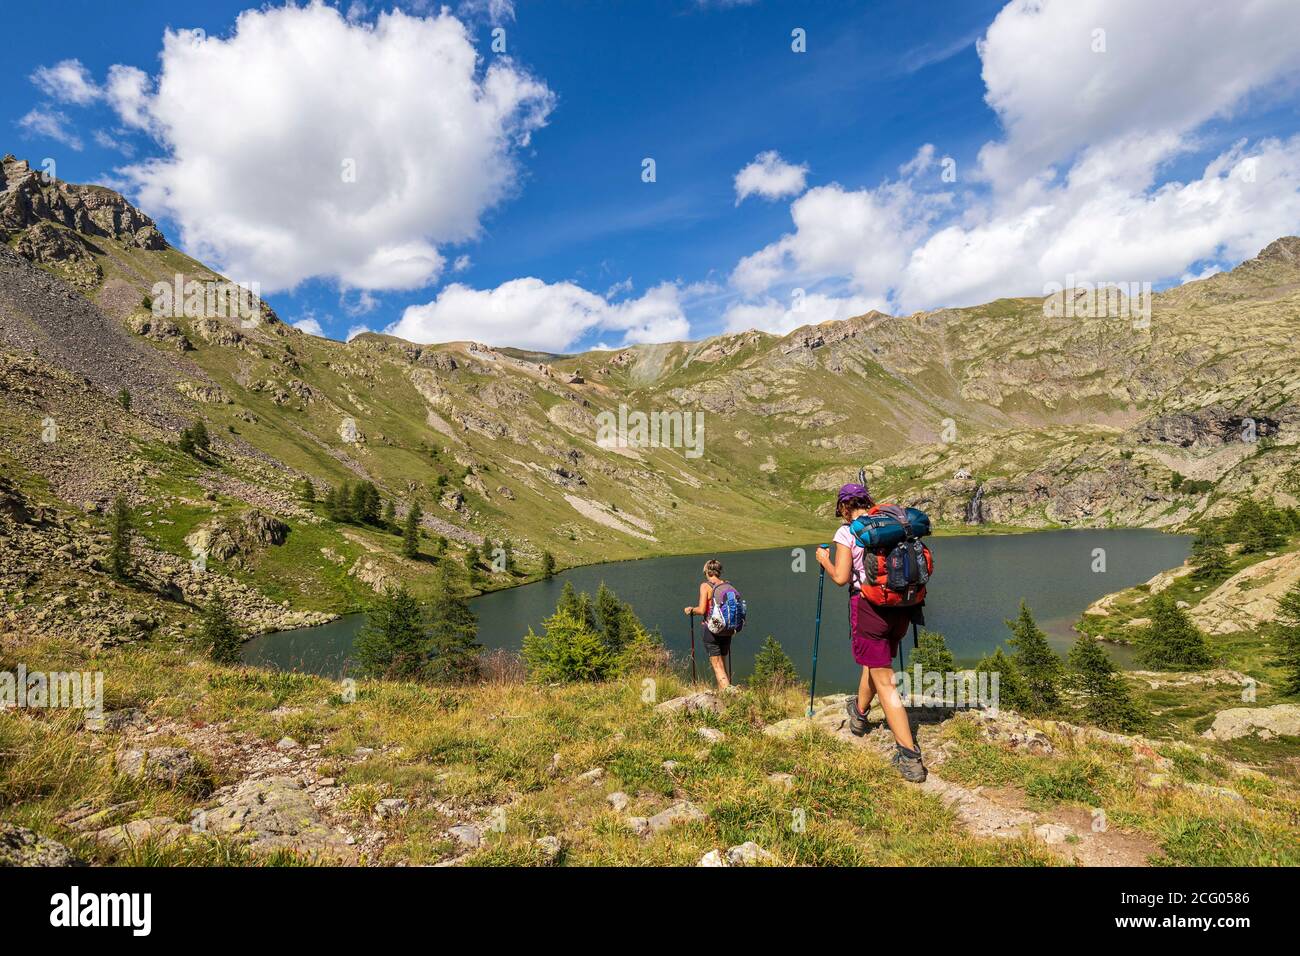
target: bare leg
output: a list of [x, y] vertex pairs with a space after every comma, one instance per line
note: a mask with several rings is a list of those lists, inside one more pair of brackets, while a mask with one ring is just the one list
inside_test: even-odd
[[731, 685], [726, 672], [726, 660], [724, 656], [718, 655], [709, 658], [717, 683], [719, 689], [724, 690]]
[[883, 710], [889, 727], [898, 743], [909, 750], [916, 750], [906, 711], [894, 686], [894, 674], [891, 667], [870, 668], [871, 679], [880, 696]]
[[868, 712], [876, 693], [869, 668], [863, 666], [857, 696], [857, 704], [859, 712], [865, 717]]

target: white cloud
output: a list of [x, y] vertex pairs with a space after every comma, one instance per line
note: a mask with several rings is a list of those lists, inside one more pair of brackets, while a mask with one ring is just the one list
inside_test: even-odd
[[26, 134], [46, 137], [62, 144], [75, 151], [83, 150], [83, 143], [72, 126], [69, 117], [60, 111], [40, 108], [34, 108], [18, 120], [17, 124]]
[[[775, 288], [826, 283], [901, 310], [976, 303], [1007, 295], [1042, 295], [1045, 283], [1068, 280], [1157, 282], [1182, 276], [1194, 263], [1245, 259], [1279, 236], [1294, 233], [1300, 220], [1300, 137], [1239, 144], [1203, 158], [1201, 172], [1179, 181], [1162, 181], [1161, 173], [1171, 160], [1200, 154], [1199, 130], [1206, 122], [1241, 108], [1250, 94], [1288, 87], [1300, 62], [1288, 57], [1300, 32], [1300, 5], [1264, 0], [1233, 10], [1166, 0], [1137, 4], [1090, 0], [1015, 0], [1002, 11], [979, 46], [990, 103], [1001, 117], [1006, 136], [983, 147], [974, 177], [992, 188], [978, 191], [943, 185], [934, 172], [935, 151], [929, 143], [899, 169], [900, 179], [855, 191], [835, 184], [812, 189], [790, 204], [795, 230], [738, 262], [731, 285], [751, 300], [729, 314], [780, 329], [791, 321], [770, 302], [753, 300]], [[1106, 53], [1092, 53], [1093, 28], [1106, 29]]]
[[38, 67], [29, 78], [42, 92], [62, 102], [80, 105], [86, 105], [100, 98], [102, 93], [93, 81], [86, 67], [77, 59], [66, 59], [50, 67]]
[[395, 11], [380, 14], [374, 23], [349, 21], [334, 8], [314, 4], [244, 11], [228, 38], [205, 36], [189, 31], [166, 32], [155, 93], [143, 72], [122, 66], [109, 76], [110, 95], [126, 123], [150, 129], [168, 155], [124, 170], [137, 183], [141, 205], [178, 222], [187, 251], [233, 275], [259, 280], [268, 293], [292, 287], [310, 277], [334, 278], [343, 287], [374, 290], [419, 288], [437, 279], [445, 264], [437, 245], [470, 240], [479, 233], [481, 215], [517, 189], [516, 152], [545, 121], [554, 101], [548, 88], [502, 57], [484, 69], [463, 24], [445, 11], [424, 19]]
[[463, 340], [563, 352], [592, 330], [623, 332], [623, 344], [679, 340], [689, 336], [689, 325], [682, 311], [678, 287], [668, 282], [650, 289], [641, 297], [614, 303], [571, 282], [549, 283], [530, 277], [511, 280], [491, 289], [477, 290], [455, 282], [444, 288], [432, 302], [407, 308], [401, 319], [386, 331], [409, 340], [424, 343]]
[[455, 259], [452, 267], [453, 271], [458, 273], [467, 270], [472, 264], [471, 257], [467, 254], [461, 254]]
[[807, 164], [795, 165], [785, 162], [774, 149], [758, 154], [754, 161], [742, 168], [734, 178], [737, 205], [750, 195], [757, 195], [770, 200], [800, 194], [806, 187]]
[[314, 336], [321, 337], [325, 337], [325, 333], [319, 321], [315, 317], [308, 316], [292, 323], [293, 327]]
[[888, 313], [888, 303], [883, 300], [856, 296], [841, 297], [819, 293], [807, 293], [795, 292], [788, 301], [783, 302], [769, 297], [758, 303], [736, 303], [727, 309], [723, 316], [725, 332], [731, 333], [757, 329], [784, 335], [802, 326], [850, 318], [874, 310]]
[[359, 335], [372, 332], [374, 330], [363, 324], [350, 326], [345, 337], [345, 341], [349, 342]]

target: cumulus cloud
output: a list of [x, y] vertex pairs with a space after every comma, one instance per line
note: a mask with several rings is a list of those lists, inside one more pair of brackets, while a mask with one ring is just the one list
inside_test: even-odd
[[18, 120], [17, 124], [25, 134], [46, 137], [77, 151], [83, 150], [83, 143], [73, 127], [70, 118], [61, 111], [39, 108], [34, 108]]
[[756, 329], [784, 335], [802, 326], [850, 318], [874, 310], [888, 313], [888, 303], [882, 299], [873, 299], [861, 296], [841, 296], [819, 293], [807, 293], [798, 290], [785, 302], [768, 297], [759, 302], [732, 304], [724, 314], [724, 331], [731, 333]]
[[689, 336], [689, 325], [683, 313], [679, 289], [675, 284], [665, 283], [647, 290], [641, 297], [613, 303], [602, 296], [570, 282], [546, 283], [536, 277], [513, 279], [491, 289], [474, 289], [456, 282], [444, 288], [431, 303], [407, 307], [401, 319], [386, 331], [409, 340], [424, 343], [470, 339], [494, 345], [506, 345], [562, 352], [593, 330], [622, 332], [623, 344], [679, 340]]
[[100, 98], [102, 93], [94, 82], [85, 66], [77, 59], [66, 59], [50, 67], [41, 66], [32, 73], [30, 79], [41, 91], [59, 101], [79, 105], [86, 105]]
[[105, 93], [126, 124], [148, 130], [165, 150], [164, 157], [125, 168], [144, 206], [178, 223], [186, 249], [233, 276], [260, 281], [265, 292], [283, 291], [310, 277], [334, 278], [342, 287], [365, 290], [420, 288], [436, 280], [445, 266], [438, 245], [470, 240], [479, 233], [481, 216], [518, 188], [517, 151], [545, 121], [555, 99], [546, 86], [503, 57], [483, 69], [465, 26], [445, 9], [424, 19], [396, 11], [381, 13], [374, 23], [350, 21], [335, 9], [318, 3], [247, 11], [241, 13], [230, 36], [218, 38], [192, 31], [166, 32], [156, 80], [132, 67], [114, 67]]
[[293, 327], [314, 336], [321, 337], [325, 337], [325, 333], [322, 326], [318, 320], [310, 315], [292, 323]]
[[1182, 277], [1194, 264], [1247, 258], [1300, 223], [1300, 137], [1237, 143], [1204, 158], [1199, 172], [1179, 181], [1160, 179], [1168, 162], [1204, 151], [1197, 134], [1205, 122], [1240, 109], [1251, 94], [1296, 77], [1292, 38], [1300, 32], [1300, 7], [1282, 0], [1263, 0], [1232, 12], [1169, 0], [1130, 5], [1109, 0], [1015, 0], [1003, 9], [979, 45], [988, 100], [1002, 121], [1005, 136], [982, 147], [972, 177], [990, 188], [957, 192], [934, 174], [935, 150], [927, 143], [899, 171], [899, 178], [874, 188], [850, 189], [834, 184], [810, 190], [790, 204], [794, 230], [740, 261], [731, 274], [732, 287], [748, 299], [729, 310], [729, 328], [750, 320], [761, 327], [784, 329], [793, 320], [769, 299], [755, 300], [793, 284], [847, 286], [850, 295], [891, 304], [894, 311], [975, 303], [1006, 295], [1041, 295], [1047, 281], [1160, 281]]
[[758, 154], [755, 160], [741, 169], [733, 179], [737, 205], [750, 195], [758, 195], [769, 200], [773, 200], [802, 193], [805, 188], [808, 169], [807, 164], [795, 165], [785, 162], [774, 149]]

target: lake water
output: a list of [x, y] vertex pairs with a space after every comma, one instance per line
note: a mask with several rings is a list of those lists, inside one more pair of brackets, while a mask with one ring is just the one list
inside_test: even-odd
[[[1084, 609], [1103, 594], [1145, 581], [1158, 572], [1179, 565], [1188, 554], [1191, 539], [1146, 529], [1054, 531], [928, 539], [936, 561], [926, 609], [927, 628], [943, 633], [959, 663], [972, 664], [1009, 636], [1004, 620], [1015, 615], [1023, 597], [1058, 651], [1065, 653], [1075, 636], [1071, 629]], [[567, 570], [546, 581], [487, 594], [470, 601], [479, 619], [479, 641], [487, 648], [517, 650], [529, 626], [540, 631], [542, 619], [552, 611], [566, 580], [593, 595], [602, 581], [630, 603], [647, 626], [659, 629], [667, 646], [680, 661], [690, 658], [689, 623], [681, 608], [695, 602], [706, 554], [604, 564]], [[819, 569], [808, 544], [805, 571], [796, 573], [791, 548], [716, 554], [748, 603], [748, 625], [733, 641], [733, 674], [741, 682], [751, 672], [754, 655], [768, 633], [779, 639], [806, 679], [810, 666]], [[243, 653], [245, 663], [336, 677], [345, 675], [352, 644], [365, 619], [359, 613], [321, 626], [263, 635], [246, 643]], [[855, 688], [858, 671], [849, 651], [846, 589], [827, 581], [823, 603], [817, 686], [830, 692]], [[698, 642], [701, 624], [696, 621], [698, 665], [702, 677], [710, 671]], [[1110, 647], [1111, 654], [1123, 666], [1131, 662], [1127, 649]], [[1099, 548], [1104, 552], [1104, 572], [1093, 571]]]

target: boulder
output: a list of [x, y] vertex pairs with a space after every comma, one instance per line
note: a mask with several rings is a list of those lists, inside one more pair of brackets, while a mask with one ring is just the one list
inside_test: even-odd
[[607, 795], [606, 800], [616, 812], [622, 813], [629, 805], [630, 799], [626, 793], [622, 791], [617, 791]]
[[447, 831], [449, 836], [456, 840], [462, 848], [469, 850], [478, 848], [482, 841], [482, 834], [478, 827], [468, 824], [454, 825]]
[[158, 846], [169, 846], [183, 839], [192, 832], [191, 827], [177, 822], [169, 817], [159, 817], [136, 820], [123, 825], [106, 828], [94, 833], [94, 839], [112, 850], [121, 851], [150, 842]]
[[708, 819], [707, 813], [694, 804], [688, 801], [681, 801], [647, 819], [648, 830], [652, 833], [658, 833], [678, 825], [703, 821]]
[[215, 834], [232, 836], [246, 841], [251, 849], [262, 852], [286, 849], [311, 855], [350, 858], [352, 853], [343, 836], [325, 825], [307, 793], [297, 781], [288, 777], [273, 777], [259, 780], [247, 780], [237, 786], [214, 808], [206, 812], [206, 829]]
[[1233, 708], [1218, 712], [1211, 727], [1202, 734], [1206, 738], [1224, 741], [1252, 735], [1265, 739], [1281, 736], [1290, 737], [1300, 736], [1300, 704], [1277, 704], [1269, 707], [1259, 708]]
[[725, 734], [715, 728], [707, 727], [699, 727], [696, 731], [697, 736], [709, 744], [714, 744], [719, 743], [725, 740]]
[[146, 780], [172, 788], [189, 788], [206, 793], [210, 786], [208, 776], [195, 756], [187, 750], [176, 746], [126, 750], [117, 755], [115, 765], [118, 772], [128, 776]]
[[657, 712], [668, 714], [684, 714], [688, 715], [707, 712], [718, 713], [722, 711], [722, 705], [716, 694], [710, 690], [693, 694], [670, 699], [655, 706]]
[[752, 841], [747, 841], [742, 844], [733, 846], [726, 851], [725, 858], [729, 866], [749, 866], [776, 863], [775, 857]]
[[83, 861], [78, 858], [64, 845], [44, 837], [28, 829], [0, 822], [0, 867], [63, 867], [84, 865]]

